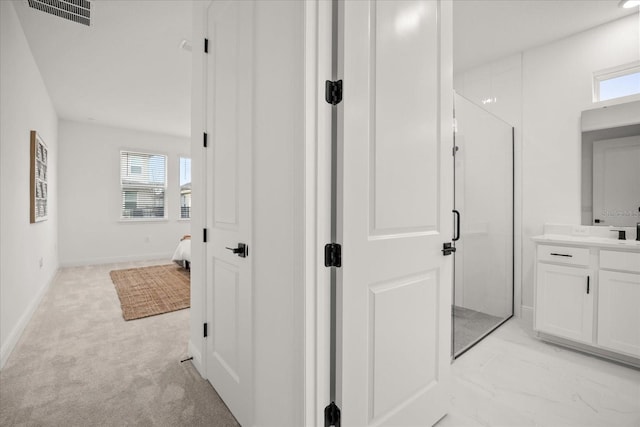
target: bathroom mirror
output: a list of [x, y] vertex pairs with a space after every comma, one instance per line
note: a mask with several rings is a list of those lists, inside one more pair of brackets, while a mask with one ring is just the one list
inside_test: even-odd
[[581, 212], [583, 225], [621, 226], [635, 226], [640, 220], [640, 101], [626, 103], [582, 112], [581, 124], [582, 132], [582, 201]]

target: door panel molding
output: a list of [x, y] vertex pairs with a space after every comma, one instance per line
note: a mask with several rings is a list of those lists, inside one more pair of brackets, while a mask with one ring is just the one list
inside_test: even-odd
[[[409, 279], [396, 280], [371, 286], [369, 300], [370, 314], [369, 331], [370, 339], [369, 358], [370, 372], [369, 377], [370, 409], [370, 422], [374, 423], [400, 408], [404, 402], [408, 401], [427, 391], [438, 380], [436, 347], [428, 344], [435, 341], [439, 308], [435, 305], [438, 300], [437, 271], [433, 270]], [[419, 361], [420, 371], [402, 368], [416, 365], [415, 361]], [[424, 336], [424, 341], [418, 343], [411, 338]], [[402, 313], [397, 313], [397, 307], [402, 307]], [[407, 330], [407, 326], [417, 329], [413, 331]]]

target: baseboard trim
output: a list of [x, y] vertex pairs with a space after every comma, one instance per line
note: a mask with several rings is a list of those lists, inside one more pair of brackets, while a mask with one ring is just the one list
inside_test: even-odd
[[37, 293], [11, 332], [10, 332], [6, 341], [0, 349], [0, 369], [2, 369], [7, 361], [22, 335], [25, 329], [42, 300], [57, 276], [58, 270], [56, 269], [54, 273], [41, 289]]
[[202, 378], [206, 378], [202, 371], [202, 358], [201, 353], [196, 347], [190, 339], [188, 345], [188, 352], [191, 357], [193, 357], [192, 363]]
[[636, 368], [640, 368], [640, 358], [635, 357], [624, 354], [618, 353], [586, 344], [576, 342], [551, 335], [536, 330], [534, 333], [536, 337], [544, 341], [570, 348], [570, 349], [589, 354], [602, 358], [614, 361], [620, 363], [632, 366]]
[[521, 318], [524, 323], [528, 326], [532, 328], [533, 326], [533, 320], [534, 312], [533, 307], [521, 305]]
[[65, 261], [60, 262], [60, 267], [75, 267], [93, 265], [109, 264], [133, 261], [141, 261], [166, 259], [169, 263], [174, 253], [170, 253], [161, 253], [130, 256], [105, 257], [99, 258], [90, 258], [81, 260]]

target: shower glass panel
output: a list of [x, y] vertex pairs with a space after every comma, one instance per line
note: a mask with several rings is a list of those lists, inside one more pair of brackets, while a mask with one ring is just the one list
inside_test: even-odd
[[453, 344], [452, 352], [454, 357], [461, 355], [513, 315], [513, 127], [461, 96], [455, 94], [455, 113], [456, 127], [454, 152], [455, 164], [455, 210], [460, 214], [454, 216], [454, 221], [459, 221], [459, 239], [455, 241], [454, 268]]

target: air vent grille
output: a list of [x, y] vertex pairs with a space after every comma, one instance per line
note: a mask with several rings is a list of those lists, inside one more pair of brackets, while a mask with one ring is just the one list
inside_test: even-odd
[[27, 0], [30, 7], [62, 18], [88, 26], [90, 25], [90, 0]]

